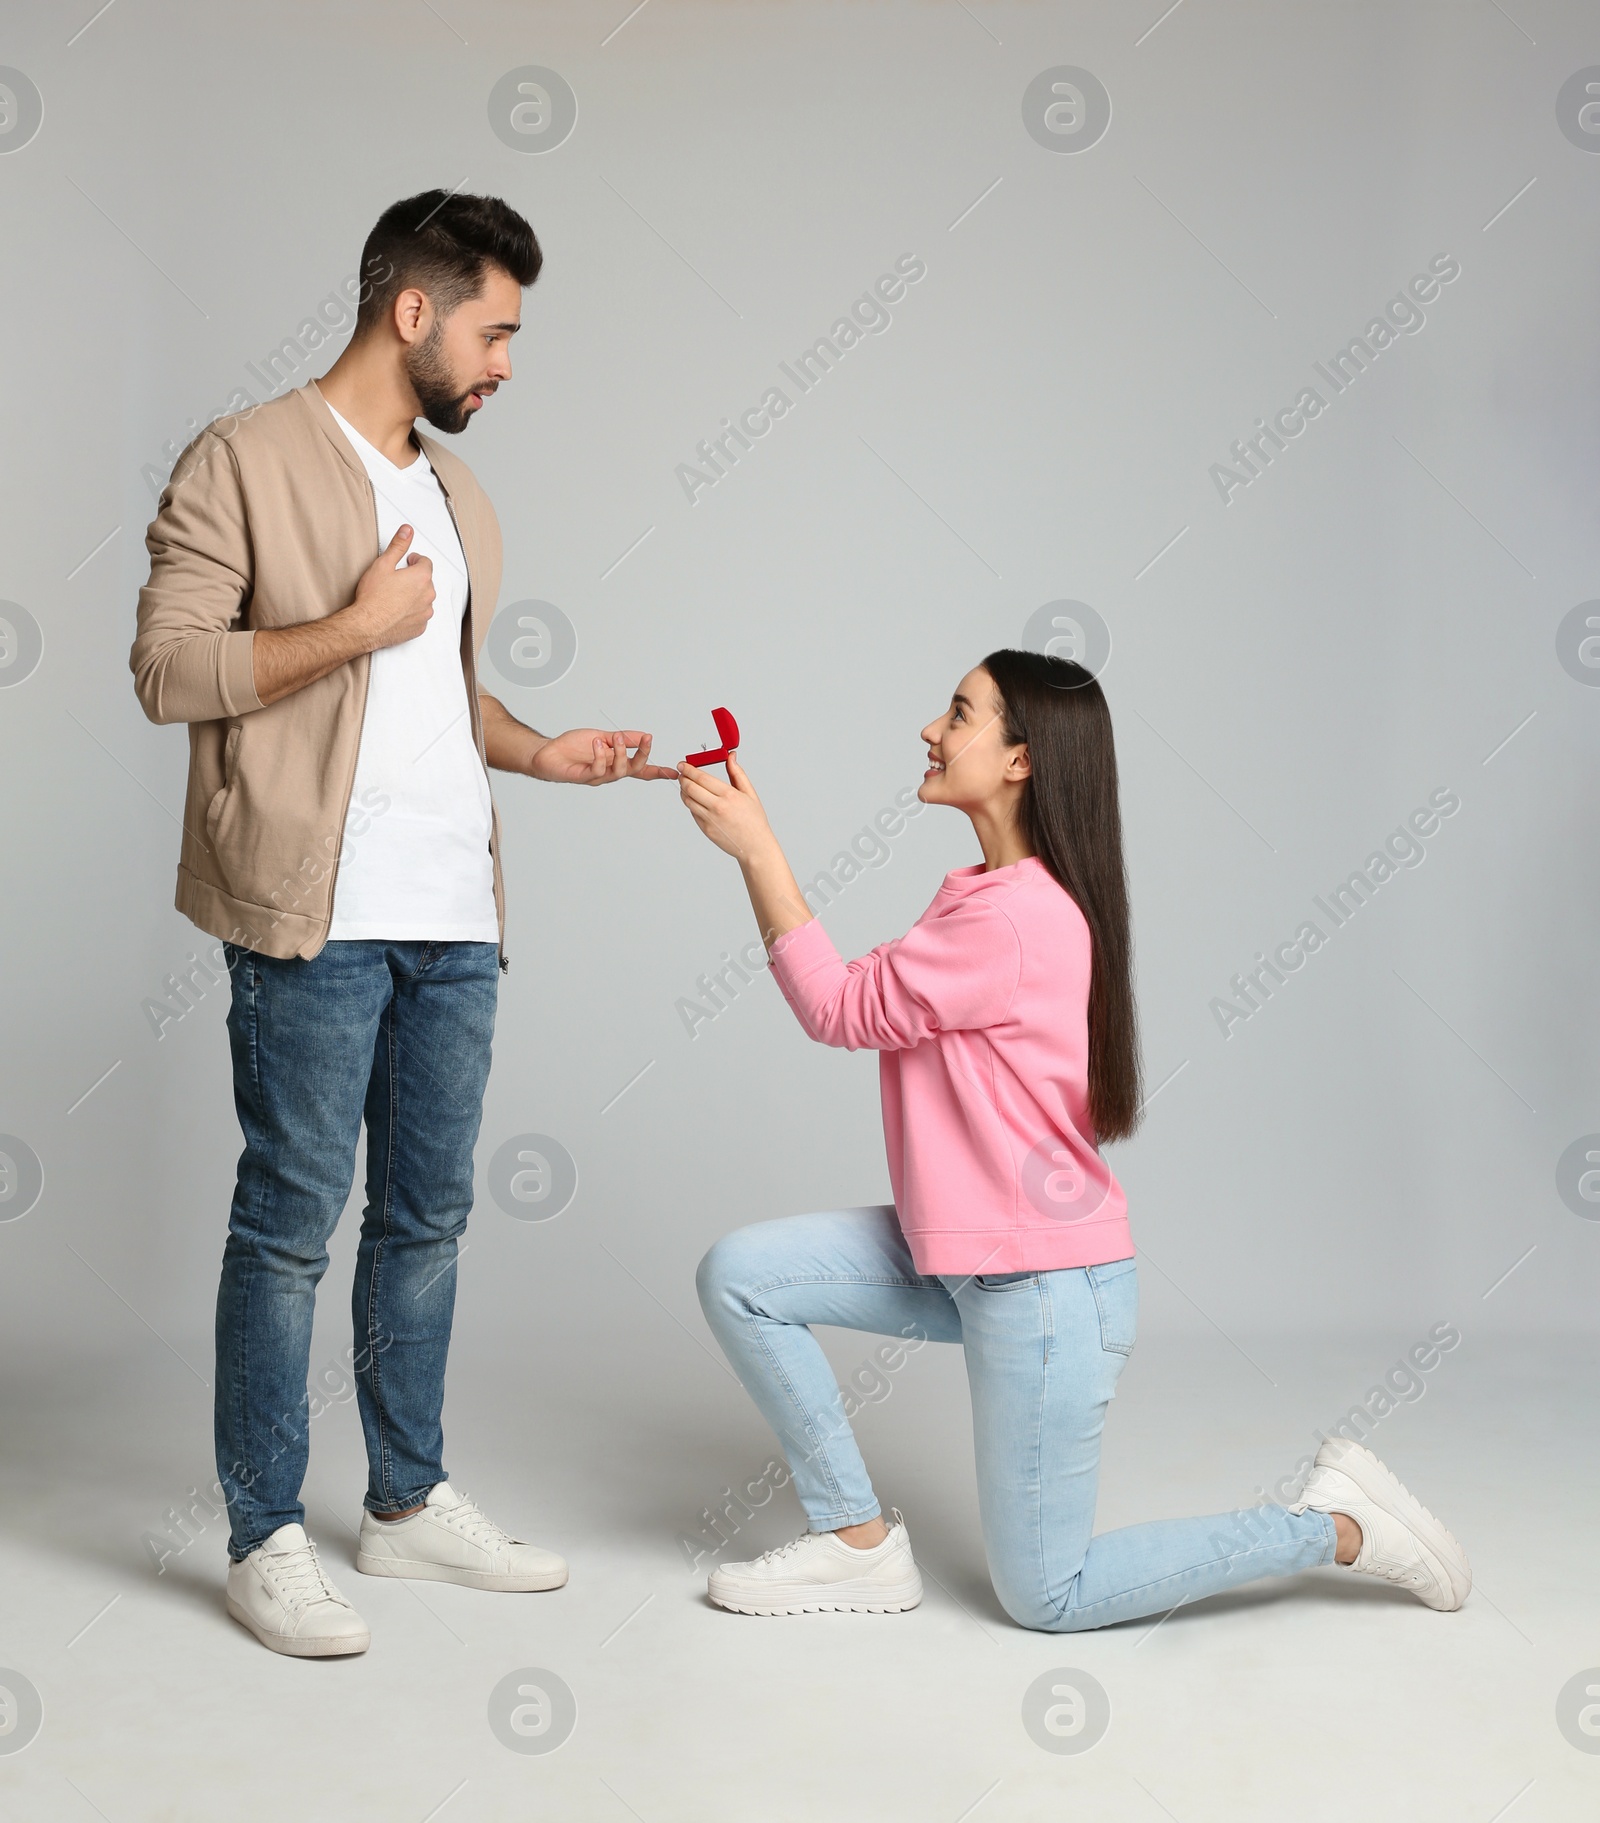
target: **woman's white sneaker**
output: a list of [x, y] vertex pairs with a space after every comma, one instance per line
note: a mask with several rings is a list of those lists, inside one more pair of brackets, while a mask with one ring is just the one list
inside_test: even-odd
[[749, 1562], [722, 1565], [709, 1577], [708, 1594], [713, 1603], [736, 1612], [757, 1615], [788, 1615], [815, 1612], [894, 1613], [916, 1607], [924, 1591], [901, 1513], [893, 1509], [890, 1533], [877, 1545], [864, 1550], [848, 1545], [832, 1533], [808, 1533]]
[[566, 1584], [569, 1566], [558, 1554], [513, 1538], [485, 1515], [469, 1497], [444, 1481], [432, 1487], [421, 1510], [405, 1518], [385, 1521], [363, 1512], [355, 1567], [369, 1575], [444, 1581], [492, 1591], [523, 1592], [550, 1590]]
[[1449, 1611], [1461, 1608], [1471, 1587], [1471, 1569], [1463, 1549], [1438, 1519], [1422, 1506], [1371, 1451], [1349, 1439], [1337, 1436], [1324, 1439], [1299, 1501], [1289, 1511], [1343, 1512], [1360, 1526], [1363, 1542], [1350, 1568], [1406, 1588], [1431, 1609]]
[[227, 1575], [227, 1607], [229, 1614], [275, 1652], [308, 1658], [363, 1653], [370, 1644], [370, 1630], [323, 1572], [317, 1552], [300, 1525], [292, 1523], [279, 1528], [243, 1560], [230, 1563]]

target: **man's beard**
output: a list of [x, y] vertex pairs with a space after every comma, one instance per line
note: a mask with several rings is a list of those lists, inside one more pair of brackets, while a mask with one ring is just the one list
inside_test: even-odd
[[[472, 414], [466, 403], [478, 387], [459, 393], [455, 390], [456, 381], [446, 365], [441, 325], [436, 321], [424, 340], [409, 349], [406, 358], [407, 374], [420, 403], [424, 417], [433, 428], [447, 434], [457, 434], [464, 430]], [[483, 390], [492, 390], [491, 382]]]

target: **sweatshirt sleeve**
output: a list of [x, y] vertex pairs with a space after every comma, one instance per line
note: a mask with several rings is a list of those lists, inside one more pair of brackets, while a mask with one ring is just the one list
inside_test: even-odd
[[211, 721], [262, 708], [253, 680], [252, 633], [241, 625], [252, 587], [253, 563], [247, 512], [237, 467], [227, 441], [208, 429], [185, 452], [166, 487], [145, 541], [151, 558], [150, 577], [139, 596], [136, 637], [129, 657], [137, 696], [148, 718], [157, 723]]
[[972, 1030], [994, 1025], [1005, 1016], [1021, 974], [1021, 947], [1010, 918], [990, 907], [975, 902], [918, 922], [906, 936], [845, 964], [816, 918], [779, 938], [772, 948], [772, 974], [808, 1036], [820, 1042], [849, 1049], [903, 1050], [926, 1041], [942, 1031]]

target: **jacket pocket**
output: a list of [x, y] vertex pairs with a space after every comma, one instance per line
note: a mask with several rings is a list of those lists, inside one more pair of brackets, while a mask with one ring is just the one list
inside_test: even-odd
[[1086, 1271], [1098, 1311], [1102, 1349], [1126, 1356], [1130, 1354], [1136, 1338], [1138, 1321], [1138, 1298], [1136, 1260], [1130, 1259], [1091, 1266]]
[[241, 722], [236, 721], [229, 729], [224, 746], [222, 784], [214, 794], [207, 808], [205, 823], [208, 840], [215, 846], [219, 821], [236, 779], [238, 750], [243, 730]]

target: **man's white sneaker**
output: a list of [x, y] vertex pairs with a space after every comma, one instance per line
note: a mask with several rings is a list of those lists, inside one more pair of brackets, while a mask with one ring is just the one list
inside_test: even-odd
[[362, 1653], [370, 1646], [370, 1630], [323, 1572], [315, 1547], [299, 1524], [282, 1526], [243, 1560], [230, 1563], [227, 1575], [227, 1608], [230, 1615], [273, 1651], [293, 1656], [318, 1657]]
[[1471, 1587], [1471, 1569], [1463, 1549], [1444, 1526], [1399, 1481], [1371, 1451], [1346, 1437], [1325, 1438], [1299, 1500], [1289, 1511], [1342, 1512], [1359, 1524], [1363, 1536], [1359, 1553], [1350, 1567], [1407, 1589], [1430, 1608], [1447, 1611], [1461, 1608]]
[[423, 1508], [407, 1518], [384, 1521], [364, 1511], [360, 1528], [356, 1568], [369, 1575], [450, 1582], [492, 1591], [523, 1592], [555, 1589], [567, 1583], [568, 1566], [561, 1556], [510, 1536], [484, 1514], [469, 1497], [444, 1481], [431, 1488]]
[[710, 1601], [735, 1612], [766, 1616], [822, 1612], [890, 1613], [913, 1609], [923, 1597], [922, 1581], [912, 1555], [906, 1526], [898, 1510], [892, 1510], [889, 1536], [868, 1550], [851, 1547], [832, 1533], [808, 1533], [749, 1562], [720, 1565], [708, 1579]]

